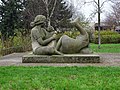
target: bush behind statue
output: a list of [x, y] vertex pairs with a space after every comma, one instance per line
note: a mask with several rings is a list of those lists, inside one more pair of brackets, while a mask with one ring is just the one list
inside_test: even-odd
[[[102, 31], [100, 32], [101, 38], [101, 42], [102, 44], [113, 43], [120, 43], [120, 34], [116, 33], [118, 32], [110, 31]], [[98, 42], [98, 31], [95, 32], [95, 37], [93, 41], [92, 42], [97, 44]]]
[[2, 55], [2, 56], [16, 52], [21, 52], [30, 51], [32, 49], [31, 46], [31, 42], [30, 35], [29, 35], [25, 37], [24, 37], [20, 35], [16, 35], [18, 36], [14, 36], [14, 38], [12, 42], [10, 41], [12, 40], [9, 40], [6, 42], [7, 46], [8, 47], [2, 46], [1, 41], [0, 39], [0, 55]]

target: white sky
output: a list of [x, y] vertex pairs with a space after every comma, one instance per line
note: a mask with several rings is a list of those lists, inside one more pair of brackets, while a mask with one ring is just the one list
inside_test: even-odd
[[[102, 8], [101, 19], [101, 21], [105, 19], [107, 13], [111, 11], [111, 3], [110, 2], [106, 2], [106, 4], [105, 2]], [[95, 7], [94, 6], [93, 4], [89, 4], [85, 5], [82, 9], [82, 13], [84, 13], [87, 18], [88, 18], [91, 13], [94, 12]], [[92, 20], [96, 22], [97, 22], [97, 14], [96, 14], [94, 19]], [[101, 5], [105, 0], [100, 0], [101, 1]], [[85, 1], [89, 1], [91, 0], [87, 0]]]
[[[95, 6], [94, 8], [95, 3], [88, 3], [84, 5], [83, 6], [84, 3], [82, 2], [86, 2], [84, 1], [89, 2], [94, 0], [67, 0], [67, 1], [72, 3], [74, 5], [75, 9], [75, 10], [79, 12], [79, 11], [83, 13], [84, 14], [86, 18], [90, 18], [89, 17], [92, 12], [94, 12]], [[106, 4], [105, 2], [102, 10], [103, 12], [101, 14], [101, 20], [104, 20], [107, 12], [111, 11], [111, 7], [112, 3], [108, 2], [106, 2]], [[97, 22], [97, 15], [96, 13], [95, 18], [94, 17], [92, 21], [95, 22]], [[100, 0], [101, 5], [105, 0]], [[95, 0], [96, 2], [99, 0]], [[116, 0], [116, 1], [120, 1], [120, 0]], [[82, 7], [81, 8], [81, 6], [82, 6]]]

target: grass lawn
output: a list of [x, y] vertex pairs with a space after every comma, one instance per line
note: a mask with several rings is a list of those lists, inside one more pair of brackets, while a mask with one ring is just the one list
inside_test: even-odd
[[95, 52], [98, 53], [120, 53], [120, 44], [101, 44], [101, 49], [98, 49], [98, 44], [90, 44], [91, 49]]
[[120, 67], [21, 67], [10, 66], [6, 67], [0, 67], [0, 90], [120, 90]]

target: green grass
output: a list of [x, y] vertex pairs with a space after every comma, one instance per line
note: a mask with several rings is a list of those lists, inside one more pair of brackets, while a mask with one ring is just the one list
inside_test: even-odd
[[101, 48], [99, 50], [98, 48], [98, 44], [91, 44], [90, 46], [93, 51], [97, 53], [120, 53], [120, 44], [101, 44]]
[[10, 66], [8, 67], [0, 67], [0, 90], [119, 90], [120, 88], [120, 67], [18, 67]]

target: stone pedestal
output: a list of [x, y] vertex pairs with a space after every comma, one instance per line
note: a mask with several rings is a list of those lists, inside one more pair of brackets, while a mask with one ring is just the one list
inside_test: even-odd
[[29, 54], [31, 55], [26, 55], [22, 57], [22, 62], [25, 63], [100, 63], [100, 56], [99, 55], [91, 54], [82, 54], [84, 55], [78, 54], [72, 54], [58, 55], [54, 55], [50, 56], [46, 55], [35, 55]]

